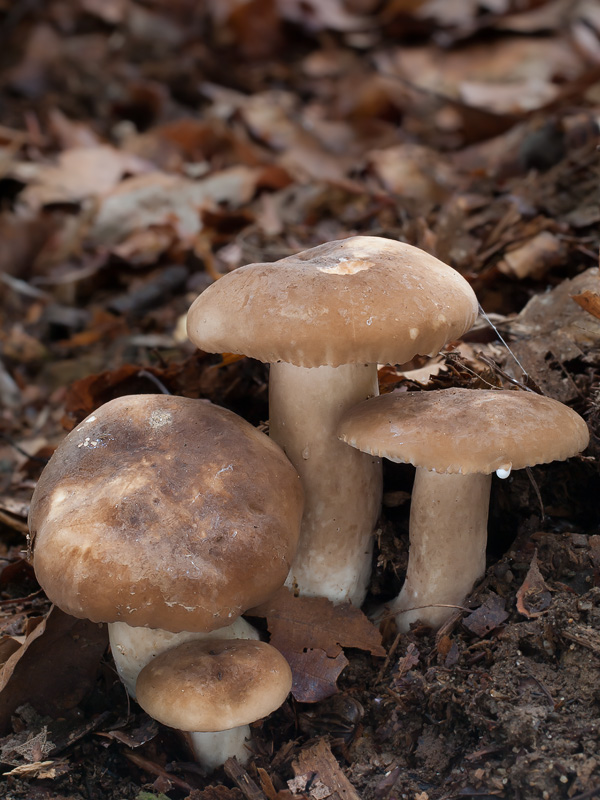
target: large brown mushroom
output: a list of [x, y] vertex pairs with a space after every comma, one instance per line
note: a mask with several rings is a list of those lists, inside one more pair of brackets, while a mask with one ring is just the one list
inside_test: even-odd
[[349, 600], [359, 606], [364, 599], [371, 566], [372, 532], [380, 509], [381, 469], [379, 460], [353, 451], [336, 439], [337, 422], [345, 410], [378, 393], [377, 362], [404, 363], [418, 354], [433, 354], [472, 325], [479, 307], [472, 289], [458, 272], [416, 247], [381, 237], [358, 236], [325, 244], [272, 263], [251, 264], [226, 275], [203, 292], [191, 306], [188, 317], [189, 338], [204, 351], [241, 353], [270, 364], [270, 435], [282, 447], [302, 477], [306, 500], [300, 542], [287, 584], [304, 595], [323, 595], [335, 602]]
[[302, 491], [298, 475], [278, 446], [231, 411], [197, 400], [161, 395], [138, 395], [118, 398], [97, 409], [63, 440], [43, 472], [32, 499], [29, 519], [37, 578], [51, 600], [70, 615], [108, 623], [112, 649], [119, 674], [133, 696], [138, 671], [158, 652], [193, 636], [217, 635], [255, 637], [254, 629], [238, 617], [246, 610], [266, 600], [283, 584], [295, 551], [302, 510]]
[[446, 389], [426, 392], [392, 393], [363, 402], [345, 414], [339, 426], [341, 440], [363, 451], [417, 467], [411, 501], [409, 562], [405, 582], [399, 595], [389, 606], [400, 631], [407, 631], [413, 621], [419, 620], [437, 628], [453, 611], [446, 606], [460, 605], [485, 570], [488, 511], [492, 472], [506, 479], [512, 470], [565, 459], [584, 450], [590, 437], [585, 422], [576, 412], [557, 401], [534, 393], [509, 390]]

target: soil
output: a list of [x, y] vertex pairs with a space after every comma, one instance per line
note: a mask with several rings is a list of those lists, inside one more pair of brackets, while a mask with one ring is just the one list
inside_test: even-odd
[[[412, 2], [235, 2], [0, 2], [0, 94], [4, 127], [0, 127], [0, 721], [0, 797], [9, 800], [292, 800], [293, 796], [374, 800], [456, 800], [463, 798], [578, 800], [600, 797], [600, 688], [599, 367], [600, 361], [599, 200], [600, 20], [591, 3], [455, 3]], [[336, 693], [313, 704], [290, 698], [276, 713], [253, 726], [255, 755], [241, 775], [229, 768], [205, 776], [176, 733], [152, 721], [126, 694], [116, 676], [103, 627], [73, 620], [49, 605], [30, 567], [25, 517], [39, 473], [65, 432], [102, 403], [121, 394], [162, 391], [214, 401], [266, 429], [268, 372], [262, 363], [196, 352], [181, 332], [188, 305], [215, 277], [252, 260], [270, 261], [310, 246], [356, 233], [382, 235], [416, 244], [454, 265], [471, 283], [489, 317], [436, 358], [380, 369], [380, 390], [418, 391], [454, 386], [534, 389], [567, 403], [584, 416], [590, 428], [590, 446], [581, 457], [517, 472], [493, 485], [486, 575], [439, 632], [418, 624], [400, 636], [390, 620], [381, 627], [386, 657], [347, 645]], [[384, 498], [366, 612], [398, 593], [408, 562], [408, 515], [413, 468], [385, 464]], [[299, 758], [324, 739], [352, 787], [324, 786], [315, 772], [297, 782]], [[130, 180], [151, 193], [129, 204]], [[268, 637], [269, 621], [253, 619]]]

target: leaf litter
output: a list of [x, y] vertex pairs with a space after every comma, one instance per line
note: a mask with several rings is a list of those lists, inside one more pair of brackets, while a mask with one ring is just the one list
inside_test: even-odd
[[[295, 796], [359, 796], [368, 800], [438, 800], [474, 796], [583, 800], [600, 792], [599, 731], [600, 613], [598, 343], [600, 20], [595, 2], [483, 0], [360, 0], [212, 2], [54, 1], [43, 4], [1, 4], [3, 125], [0, 129], [0, 746], [2, 797], [47, 800], [187, 797], [191, 800], [288, 800]], [[381, 391], [526, 385], [574, 406], [590, 423], [592, 445], [581, 458], [532, 470], [537, 492], [524, 472], [493, 488], [486, 577], [436, 636], [421, 625], [400, 636], [389, 626], [380, 635], [361, 611], [280, 594], [266, 610], [265, 634], [287, 654], [294, 669], [294, 697], [253, 731], [258, 754], [247, 770], [201, 775], [172, 731], [155, 725], [126, 696], [116, 677], [102, 627], [69, 618], [48, 604], [27, 562], [26, 517], [31, 494], [44, 463], [67, 431], [104, 401], [132, 392], [168, 392], [222, 404], [266, 428], [268, 371], [255, 361], [195, 353], [182, 328], [193, 297], [220, 275], [251, 261], [272, 260], [354, 232], [390, 236], [422, 247], [454, 265], [472, 284], [489, 319], [434, 358], [380, 368]], [[385, 464], [385, 494], [368, 605], [396, 596], [407, 564], [410, 467]]]

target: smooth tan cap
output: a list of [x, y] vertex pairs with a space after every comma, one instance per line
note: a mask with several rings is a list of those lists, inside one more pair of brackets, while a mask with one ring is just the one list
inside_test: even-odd
[[161, 723], [185, 731], [221, 731], [248, 724], [268, 715], [282, 705], [292, 686], [292, 674], [286, 659], [272, 646], [260, 641], [207, 639], [187, 642], [161, 654], [143, 668], [139, 675], [136, 686], [137, 700], [145, 711]]
[[370, 236], [357, 236], [321, 245], [273, 263], [251, 264], [233, 271], [210, 286], [193, 302], [188, 315], [188, 336], [198, 347], [208, 352], [233, 352], [271, 363], [281, 361], [304, 367], [337, 366], [347, 363], [404, 363], [418, 354], [435, 354], [449, 341], [461, 335], [472, 326], [478, 312], [477, 300], [469, 284], [457, 271], [416, 247], [388, 239]]
[[302, 491], [297, 473], [277, 445], [234, 413], [204, 401], [161, 395], [138, 395], [118, 398], [100, 407], [63, 440], [42, 474], [32, 499], [29, 522], [34, 544], [34, 568], [40, 583], [52, 601], [72, 616], [107, 622], [123, 621], [132, 626], [145, 626], [173, 631], [209, 631], [232, 623], [244, 610], [267, 599], [284, 581], [295, 553], [302, 511]]
[[547, 397], [525, 391], [447, 389], [421, 392], [391, 393], [358, 404], [343, 416], [338, 431], [341, 439], [359, 450], [400, 462], [443, 473], [491, 473], [500, 468], [517, 469], [567, 458], [584, 450], [590, 440], [587, 425], [576, 412], [559, 402]]

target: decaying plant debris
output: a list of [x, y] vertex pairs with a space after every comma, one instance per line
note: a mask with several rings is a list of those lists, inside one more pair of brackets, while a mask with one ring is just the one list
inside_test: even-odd
[[[436, 2], [432, 0], [260, 0], [212, 2], [141, 0], [18, 2], [0, 2], [2, 124], [0, 146], [0, 795], [11, 800], [165, 800], [291, 800], [295, 797], [430, 800], [477, 798], [586, 800], [600, 795], [600, 541], [598, 506], [600, 316], [599, 231], [600, 16], [596, 2], [563, 0]], [[379, 369], [381, 391], [515, 386], [540, 392], [573, 406], [589, 423], [592, 443], [581, 457], [516, 473], [492, 490], [487, 573], [436, 635], [421, 625], [402, 635], [384, 624], [382, 637], [361, 612], [323, 600], [299, 601], [282, 593], [251, 618], [289, 658], [295, 670], [293, 695], [281, 709], [253, 729], [258, 756], [245, 770], [233, 761], [207, 779], [178, 739], [129, 702], [111, 664], [105, 629], [50, 608], [29, 564], [26, 520], [30, 498], [42, 468], [65, 433], [99, 405], [125, 393], [166, 393], [210, 400], [265, 428], [268, 369], [257, 361], [197, 352], [185, 336], [185, 314], [194, 297], [222, 274], [251, 261], [273, 261], [308, 247], [356, 234], [386, 236], [417, 245], [454, 266], [470, 281], [487, 315], [437, 357]], [[366, 608], [396, 596], [406, 570], [411, 467], [387, 463], [375, 561]]]

